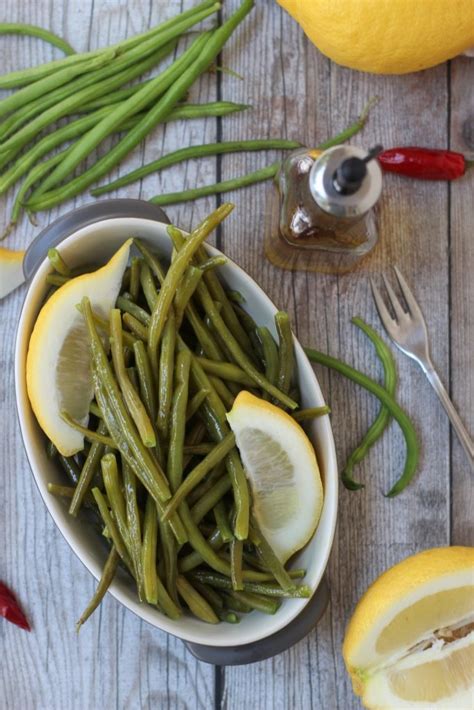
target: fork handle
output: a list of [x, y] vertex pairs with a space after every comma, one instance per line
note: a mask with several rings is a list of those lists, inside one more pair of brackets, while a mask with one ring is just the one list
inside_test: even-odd
[[447, 414], [463, 448], [467, 455], [472, 470], [474, 471], [474, 442], [463, 423], [452, 402], [439, 376], [433, 367], [425, 368], [425, 373], [429, 381], [439, 398]]

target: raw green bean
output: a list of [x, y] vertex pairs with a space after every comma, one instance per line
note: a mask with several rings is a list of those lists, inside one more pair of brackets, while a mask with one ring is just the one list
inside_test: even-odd
[[224, 475], [214, 484], [212, 488], [205, 493], [192, 507], [192, 517], [195, 522], [199, 523], [209, 511], [213, 509], [215, 506], [232, 487], [232, 482], [229, 476]]
[[167, 501], [171, 496], [167, 481], [148, 451], [143, 445], [122, 399], [118, 384], [115, 380], [100, 338], [95, 327], [89, 300], [85, 297], [82, 301], [82, 310], [86, 323], [94, 368], [95, 380], [96, 400], [104, 415], [104, 406], [108, 405], [114, 415], [115, 435], [111, 428], [112, 423], [105, 420], [112, 436], [115, 440], [121, 452], [126, 458], [140, 479], [156, 501]]
[[[187, 407], [191, 358], [189, 351], [184, 350], [177, 353], [176, 366], [175, 386], [172, 403], [171, 414], [167, 472], [169, 484], [173, 494], [170, 503], [174, 500], [176, 493], [179, 489], [183, 473], [183, 450], [185, 438], [185, 416]], [[166, 506], [162, 519], [169, 519], [174, 510], [170, 512]]]
[[136, 302], [138, 298], [140, 285], [140, 271], [142, 259], [138, 257], [133, 257], [131, 261], [130, 272], [130, 293], [132, 301]]
[[[83, 466], [80, 475], [69, 509], [69, 514], [76, 517], [86, 494], [89, 489], [96, 474], [99, 468], [100, 461], [104, 452], [104, 444], [97, 442], [93, 442], [90, 448]], [[102, 434], [107, 434], [107, 429], [102, 420], [99, 424], [97, 431]]]
[[292, 417], [298, 422], [302, 422], [323, 416], [331, 413], [331, 409], [326, 405], [322, 406], [302, 409], [292, 413]]
[[140, 513], [137, 500], [137, 480], [132, 470], [125, 459], [122, 456], [122, 464], [123, 486], [126, 509], [126, 518], [130, 541], [131, 556], [135, 563], [135, 567], [138, 593], [141, 602], [144, 598], [144, 588], [143, 569], [141, 559], [141, 550], [142, 542]]
[[[287, 591], [278, 586], [262, 582], [250, 581], [245, 580], [245, 570], [244, 573], [244, 591], [272, 597], [293, 598], [307, 598], [311, 596], [311, 589], [306, 585], [295, 586], [291, 590]], [[218, 573], [211, 571], [196, 570], [190, 574], [191, 579], [196, 579], [218, 589], [227, 590], [232, 590], [232, 583], [230, 578], [224, 574]]]
[[0, 35], [4, 35], [13, 34], [31, 36], [38, 38], [58, 48], [67, 55], [72, 55], [76, 53], [72, 46], [62, 38], [50, 31], [35, 25], [19, 23], [0, 23]]
[[242, 591], [244, 588], [242, 573], [242, 564], [243, 542], [234, 538], [230, 545], [231, 573], [231, 577], [232, 589], [235, 591]]
[[149, 351], [152, 364], [157, 361], [157, 352], [164, 326], [178, 285], [195, 252], [202, 243], [233, 209], [233, 205], [224, 203], [208, 217], [193, 231], [169, 268], [161, 287], [155, 307], [152, 313], [149, 331]]
[[412, 422], [394, 399], [383, 387], [373, 380], [340, 360], [310, 348], [305, 348], [305, 353], [310, 360], [335, 370], [372, 393], [387, 408], [402, 430], [406, 444], [406, 459], [403, 473], [386, 495], [390, 497], [394, 497], [404, 490], [414, 476], [419, 460], [420, 446], [417, 434]]
[[[177, 509], [185, 499], [189, 492], [216, 466], [220, 463], [235, 446], [235, 437], [233, 433], [229, 433], [213, 449], [187, 476], [179, 486], [173, 485], [172, 470], [168, 466], [168, 477], [171, 486], [174, 491], [173, 497], [168, 503], [165, 509], [163, 519], [167, 520]], [[187, 351], [182, 351], [178, 356], [190, 355]], [[170, 457], [173, 444], [170, 439]]]
[[142, 564], [144, 583], [144, 593], [146, 601], [150, 604], [156, 605], [158, 602], [158, 577], [156, 565], [156, 560], [158, 533], [158, 517], [155, 503], [150, 494], [147, 498], [146, 505], [143, 528]]
[[[113, 132], [126, 120], [148, 106], [166, 91], [188, 66], [190, 66], [210, 37], [212, 33], [203, 33], [194, 42], [177, 60], [160, 74], [136, 92], [128, 99], [118, 104], [114, 111], [104, 118], [77, 141], [72, 152], [55, 169], [45, 181], [43, 187], [45, 192], [63, 181], [107, 136]], [[202, 19], [214, 13], [214, 8], [202, 12]], [[189, 26], [194, 24], [194, 17], [188, 21]]]
[[40, 97], [63, 85], [68, 83], [77, 76], [100, 68], [110, 63], [115, 58], [115, 53], [112, 49], [103, 54], [90, 60], [67, 67], [26, 86], [15, 92], [0, 102], [0, 117], [18, 109], [39, 97]]
[[185, 310], [203, 274], [203, 270], [191, 265], [185, 272], [181, 281], [177, 288], [174, 300], [174, 305], [176, 316], [176, 329], [178, 332], [181, 326]]
[[[260, 182], [274, 178], [280, 167], [280, 162], [276, 162], [268, 166], [242, 176], [213, 184], [172, 193], [162, 193], [151, 198], [149, 201], [158, 205], [170, 205], [197, 199], [211, 195], [221, 194]], [[31, 206], [36, 209], [36, 204]]]
[[121, 536], [117, 525], [109, 510], [106, 500], [101, 491], [96, 487], [91, 490], [99, 510], [100, 514], [114, 545], [120, 557], [131, 572], [133, 572], [133, 565], [128, 553], [126, 546]]
[[97, 608], [103, 599], [115, 576], [117, 570], [119, 559], [120, 559], [115, 547], [112, 547], [106, 560], [99, 583], [92, 598], [76, 624], [76, 631], [78, 632], [82, 626]]
[[234, 541], [234, 536], [230, 527], [227, 513], [225, 505], [222, 499], [214, 506], [213, 511], [217, 527], [220, 531], [224, 543], [228, 543]]
[[196, 414], [206, 398], [209, 392], [205, 389], [200, 389], [192, 398], [189, 402], [186, 412], [186, 420], [187, 422]]
[[48, 250], [48, 260], [50, 261], [51, 265], [56, 272], [64, 277], [70, 278], [72, 272], [65, 262], [57, 248], [52, 248]]
[[255, 518], [252, 518], [249, 530], [249, 538], [254, 545], [258, 555], [264, 564], [274, 577], [280, 586], [285, 591], [291, 591], [295, 586], [290, 576], [259, 528]]
[[[123, 321], [124, 325], [128, 327], [130, 331], [142, 341], [147, 343], [148, 339], [148, 329], [139, 321], [135, 317], [128, 313], [123, 314]], [[128, 333], [123, 332], [124, 342], [127, 342], [126, 337], [130, 337]], [[135, 341], [134, 337], [132, 341], [132, 346]]]
[[215, 624], [219, 622], [219, 618], [205, 598], [199, 594], [183, 575], [178, 575], [177, 580], [177, 588], [179, 593], [189, 608], [196, 617], [208, 623], [213, 623]]
[[62, 411], [60, 415], [64, 422], [83, 435], [83, 437], [92, 442], [96, 442], [112, 448], [116, 448], [115, 442], [112, 438], [97, 431], [93, 431], [81, 425], [77, 422], [66, 412]]
[[181, 74], [165, 93], [148, 112], [135, 128], [131, 129], [121, 141], [109, 151], [90, 168], [77, 177], [59, 188], [43, 194], [35, 203], [29, 205], [33, 210], [46, 209], [62, 202], [66, 199], [79, 194], [97, 180], [106, 174], [148, 134], [151, 129], [166, 118], [175, 106], [183, 97], [194, 82], [208, 67], [219, 53], [227, 40], [237, 26], [253, 7], [253, 0], [243, 0], [242, 6], [222, 25], [211, 36], [195, 61], [185, 70]]
[[183, 161], [203, 157], [235, 152], [282, 149], [294, 149], [302, 146], [298, 142], [281, 139], [259, 139], [261, 140], [234, 141], [214, 143], [183, 148], [166, 155], [131, 172], [106, 185], [92, 190], [91, 194], [98, 196], [141, 179], [151, 173], [159, 171]]
[[132, 315], [144, 325], [148, 327], [150, 320], [150, 314], [145, 311], [146, 310], [137, 305], [134, 301], [129, 299], [125, 297], [126, 291], [125, 294], [118, 297], [116, 303], [117, 308], [123, 311]]
[[197, 359], [200, 364], [206, 373], [219, 377], [222, 381], [228, 381], [238, 383], [250, 387], [254, 386], [254, 380], [247, 375], [242, 368], [232, 363], [218, 362], [206, 358], [198, 357]]
[[[349, 457], [341, 474], [341, 479], [345, 487], [351, 490], [362, 489], [364, 485], [354, 480], [352, 474], [354, 467], [364, 458], [371, 447], [382, 435], [390, 421], [391, 415], [386, 406], [382, 405], [377, 417], [372, 424], [359, 445]], [[384, 370], [384, 389], [394, 398], [397, 382], [396, 364], [391, 350], [372, 328], [361, 319], [356, 317], [351, 320], [371, 339]]]
[[144, 405], [131, 382], [126, 371], [123, 355], [123, 343], [121, 314], [119, 309], [112, 309], [110, 314], [111, 334], [110, 340], [113, 363], [115, 372], [120, 389], [126, 405], [136, 426], [143, 444], [147, 447], [154, 447], [156, 444], [156, 437], [154, 429]]
[[152, 274], [150, 267], [145, 261], [142, 262], [140, 273], [140, 284], [148, 306], [150, 313], [153, 309], [157, 300], [158, 294]]
[[278, 388], [285, 393], [289, 393], [294, 367], [294, 350], [293, 337], [289, 317], [286, 312], [280, 311], [275, 314], [275, 323], [279, 338], [279, 365], [277, 383]]
[[114, 45], [106, 49], [100, 49], [81, 54], [75, 54], [69, 57], [40, 65], [36, 67], [24, 70], [15, 71], [0, 77], [0, 89], [6, 89], [24, 85], [30, 83], [66, 66], [80, 62], [84, 62], [93, 57], [95, 57], [108, 50], [116, 50], [119, 54], [142, 44], [146, 40], [165, 31], [192, 16], [198, 15], [203, 10], [215, 5], [214, 0], [205, 0], [190, 10], [184, 12], [149, 30], [144, 33], [133, 36]]
[[135, 361], [138, 373], [140, 388], [140, 395], [142, 400], [145, 405], [148, 415], [155, 422], [157, 408], [156, 397], [156, 392], [152, 374], [151, 366], [148, 357], [147, 350], [142, 341], [136, 341], [133, 346]]
[[167, 439], [169, 435], [170, 421], [171, 412], [173, 401], [173, 384], [175, 368], [176, 324], [174, 308], [170, 307], [167, 320], [164, 327], [163, 336], [159, 358], [156, 355], [156, 351], [148, 349], [152, 370], [158, 373], [158, 403], [157, 426], [160, 433]]
[[205, 311], [222, 339], [226, 344], [236, 362], [246, 373], [253, 381], [254, 383], [274, 397], [280, 402], [291, 409], [297, 409], [297, 404], [287, 394], [276, 387], [268, 381], [264, 375], [258, 371], [227, 326], [223, 318], [216, 307], [214, 302], [205, 283], [201, 281], [196, 290], [198, 296]]

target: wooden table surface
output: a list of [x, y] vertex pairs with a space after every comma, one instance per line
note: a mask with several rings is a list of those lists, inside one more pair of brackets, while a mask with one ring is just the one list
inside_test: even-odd
[[[435, 545], [474, 544], [472, 476], [463, 453], [433, 392], [418, 367], [396, 351], [400, 379], [399, 400], [416, 424], [423, 444], [422, 460], [414, 482], [400, 497], [390, 501], [381, 495], [399, 475], [405, 456], [403, 438], [394, 424], [356, 472], [368, 486], [358, 494], [340, 490], [339, 521], [328, 571], [332, 601], [322, 621], [301, 643], [275, 658], [247, 667], [214, 667], [197, 662], [178, 640], [145, 624], [109, 597], [77, 637], [74, 624], [96, 584], [60, 535], [39, 496], [24, 453], [15, 410], [13, 359], [15, 329], [25, 291], [23, 286], [0, 304], [1, 423], [0, 470], [0, 577], [17, 590], [34, 627], [31, 635], [0, 622], [0, 707], [15, 710], [108, 710], [112, 708], [213, 708], [273, 710], [359, 708], [344, 669], [340, 651], [345, 625], [358, 598], [379, 572], [410, 554]], [[282, 272], [263, 259], [263, 242], [273, 208], [269, 183], [228, 195], [238, 207], [218, 235], [217, 245], [252, 275], [280, 307], [290, 310], [300, 340], [344, 359], [373, 376], [381, 376], [373, 350], [349, 320], [357, 313], [381, 331], [369, 289], [368, 274], [376, 277], [396, 263], [413, 286], [428, 321], [435, 363], [470, 431], [474, 433], [474, 278], [474, 173], [457, 182], [415, 182], [388, 175], [377, 213], [381, 242], [359, 269], [345, 276]], [[308, 42], [299, 27], [271, 0], [258, 0], [256, 9], [223, 50], [222, 63], [243, 75], [243, 81], [226, 74], [206, 75], [192, 87], [191, 100], [200, 102], [222, 98], [252, 104], [252, 110], [226, 118], [173, 123], [156, 130], [115, 173], [114, 177], [177, 147], [224, 139], [284, 136], [316, 145], [352, 122], [370, 97], [381, 96], [364, 132], [353, 141], [362, 145], [425, 145], [474, 152], [474, 60], [462, 58], [415, 75], [379, 77], [353, 72], [331, 63]], [[67, 37], [77, 50], [100, 47], [136, 33], [192, 4], [175, 0], [73, 0], [3, 1], [3, 20], [35, 23]], [[236, 176], [264, 165], [276, 157], [258, 153], [191, 162], [122, 189], [118, 196], [143, 197]], [[332, 423], [341, 465], [377, 413], [377, 402], [349, 382], [318, 367], [321, 386], [333, 410]], [[0, 46], [2, 72], [47, 61], [60, 54], [37, 39], [5, 36]], [[93, 199], [86, 195], [40, 216], [37, 228], [25, 219], [3, 246], [24, 248], [49, 220]], [[171, 220], [188, 229], [216, 206], [215, 197], [167, 209]], [[2, 200], [1, 219], [6, 222], [14, 191]], [[225, 0], [224, 17], [238, 4], [238, 0]]]

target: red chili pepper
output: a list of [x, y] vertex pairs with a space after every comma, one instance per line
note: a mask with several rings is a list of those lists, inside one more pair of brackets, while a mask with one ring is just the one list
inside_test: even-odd
[[15, 624], [21, 628], [30, 631], [31, 628], [25, 615], [12, 592], [3, 582], [0, 582], [0, 616], [2, 616], [10, 622]]
[[445, 150], [431, 149], [415, 147], [398, 147], [383, 151], [377, 156], [382, 167], [385, 171], [398, 173], [404, 176], [428, 180], [453, 180], [464, 175], [470, 164], [461, 153]]

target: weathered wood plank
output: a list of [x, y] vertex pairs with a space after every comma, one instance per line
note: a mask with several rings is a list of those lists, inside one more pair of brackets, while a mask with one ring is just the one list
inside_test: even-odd
[[[0, 551], [0, 577], [17, 590], [33, 625], [33, 633], [29, 635], [6, 623], [0, 624], [2, 659], [0, 670], [0, 705], [5, 708], [32, 710], [127, 708], [208, 709], [214, 704], [214, 669], [196, 662], [180, 641], [154, 629], [126, 611], [110, 597], [77, 636], [75, 632], [75, 621], [93, 592], [96, 583], [71, 552], [46, 511], [34, 484], [23, 449], [14, 408], [13, 359], [14, 335], [24, 293], [24, 286], [0, 304], [0, 361], [3, 373], [0, 388], [0, 420], [3, 424], [0, 451], [0, 493], [2, 502], [0, 520], [4, 543]], [[191, 6], [193, 2], [131, 2], [124, 4], [106, 2], [16, 3], [7, 0], [3, 15], [10, 20], [39, 24], [67, 37], [78, 51], [107, 45], [146, 28]], [[156, 157], [158, 152], [176, 149], [185, 143], [215, 140], [215, 119], [202, 122], [181, 122], [158, 129], [119, 169], [124, 172]], [[120, 192], [121, 197], [148, 197], [160, 191], [193, 186], [198, 175], [211, 182], [215, 180], [215, 163], [211, 160], [205, 165], [193, 165], [163, 176], [163, 181], [152, 175], [143, 188], [137, 183]], [[0, 43], [2, 72], [47, 61], [61, 54], [42, 42], [31, 38], [5, 37]], [[24, 219], [5, 245], [15, 248], [25, 247], [40, 230]], [[193, 209], [176, 209], [173, 217], [185, 228], [212, 209], [211, 201]], [[215, 77], [206, 76], [193, 87], [192, 100], [205, 102], [215, 99]], [[94, 199], [86, 194], [39, 217], [39, 225], [43, 226], [60, 214]], [[15, 189], [0, 201], [2, 221], [9, 213]]]
[[[472, 275], [474, 268], [474, 245], [472, 237], [474, 221], [474, 176], [472, 172], [461, 180], [452, 183], [450, 210], [451, 227], [450, 260], [451, 267], [450, 290], [450, 343], [451, 395], [470, 433], [474, 436], [474, 347], [474, 286]], [[459, 58], [451, 62], [451, 118], [450, 133], [452, 149], [465, 153], [470, 157], [474, 157], [474, 93], [466, 88], [472, 86], [474, 78], [474, 63], [473, 59]], [[472, 516], [474, 501], [474, 490], [472, 474], [464, 453], [454, 433], [452, 437], [451, 481], [452, 498], [451, 515], [451, 544], [474, 545], [474, 522]]]

